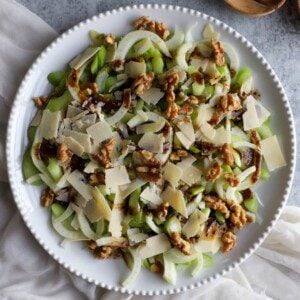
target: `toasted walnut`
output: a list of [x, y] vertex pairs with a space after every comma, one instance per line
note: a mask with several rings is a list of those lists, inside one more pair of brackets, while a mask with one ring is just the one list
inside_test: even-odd
[[113, 248], [109, 246], [103, 246], [101, 247], [97, 247], [94, 251], [94, 256], [97, 258], [102, 259], [106, 259], [110, 257], [113, 253]]
[[174, 246], [184, 254], [186, 255], [190, 255], [190, 246], [189, 242], [185, 240], [181, 237], [179, 232], [172, 232], [171, 237], [171, 242], [173, 246]]
[[167, 90], [166, 93], [166, 100], [169, 102], [174, 102], [176, 97], [175, 94], [173, 90]]
[[231, 185], [229, 186], [235, 187], [239, 184], [239, 180], [235, 177], [235, 175], [231, 173], [228, 173], [224, 175], [225, 180]]
[[188, 116], [192, 114], [193, 113], [193, 109], [191, 105], [187, 103], [183, 104], [181, 107], [180, 105], [179, 114], [183, 115], [187, 115]]
[[258, 146], [260, 145], [260, 137], [256, 130], [250, 130], [250, 136], [251, 142]]
[[100, 147], [99, 148], [99, 153], [95, 155], [93, 155], [93, 158], [99, 162], [103, 167], [108, 168], [112, 166], [111, 162], [110, 161], [111, 154], [114, 148], [115, 144], [115, 140], [114, 138], [110, 138], [105, 144]]
[[142, 150], [141, 152], [145, 159], [149, 160], [153, 158], [154, 154], [151, 152], [146, 150]]
[[217, 66], [221, 66], [224, 65], [225, 61], [225, 59], [223, 55], [224, 51], [224, 49], [222, 47], [220, 42], [214, 39], [212, 39], [211, 42], [213, 50], [214, 59], [216, 63]]
[[124, 63], [125, 62], [119, 59], [115, 60], [113, 63], [113, 67], [115, 71], [119, 71], [122, 70]]
[[151, 20], [151, 18], [147, 16], [143, 16], [139, 18], [135, 21], [135, 25], [134, 23], [136, 29], [142, 29], [151, 31], [155, 30], [155, 22]]
[[219, 226], [217, 221], [212, 219], [210, 219], [205, 223], [205, 227], [204, 230], [201, 234], [201, 239], [210, 240], [214, 239], [217, 236], [219, 236]]
[[73, 154], [71, 150], [68, 148], [66, 144], [63, 143], [59, 145], [57, 149], [57, 159], [63, 164], [69, 164], [71, 160]]
[[186, 102], [192, 105], [196, 105], [199, 104], [200, 101], [199, 100], [196, 96], [192, 95], [191, 96], [190, 95], [186, 101], [188, 101]]
[[221, 147], [220, 152], [222, 153], [222, 157], [226, 163], [227, 164], [230, 166], [232, 166], [234, 163], [234, 159], [233, 150], [231, 146], [227, 143], [226, 143]]
[[156, 212], [157, 217], [160, 219], [164, 219], [167, 215], [168, 214], [168, 210], [169, 206], [170, 206], [168, 202], [165, 202], [163, 203], [157, 207]]
[[223, 252], [229, 252], [235, 245], [237, 241], [237, 237], [236, 236], [233, 232], [229, 231], [228, 231], [223, 234], [221, 239], [223, 243], [223, 249], [222, 247]]
[[97, 248], [97, 243], [95, 241], [91, 240], [90, 240], [88, 241], [87, 242], [87, 246], [89, 249], [94, 250]]
[[114, 44], [115, 40], [115, 39], [114, 35], [110, 34], [106, 34], [108, 35], [105, 35], [104, 40], [105, 41], [103, 41], [106, 46], [110, 46]]
[[90, 82], [85, 82], [80, 85], [80, 89], [84, 92], [84, 91], [89, 90], [91, 91], [91, 95], [92, 94], [98, 93], [98, 87], [96, 83]]
[[47, 189], [46, 187], [42, 193], [41, 198], [41, 205], [44, 207], [49, 207], [53, 202], [55, 194], [54, 193], [48, 186]]
[[93, 186], [102, 185], [100, 184], [105, 184], [105, 174], [100, 172], [95, 172], [97, 173], [90, 174], [88, 181], [89, 184]]
[[166, 117], [170, 119], [171, 120], [175, 119], [178, 115], [179, 108], [177, 104], [174, 102], [170, 102], [167, 107], [166, 112], [165, 110]]
[[140, 95], [147, 91], [151, 86], [154, 78], [155, 76], [153, 72], [150, 72], [146, 74], [142, 74], [137, 77], [132, 84], [131, 89], [132, 87], [132, 90], [135, 94]]
[[168, 37], [170, 33], [168, 29], [167, 29], [165, 24], [162, 22], [155, 22], [155, 32], [164, 40], [168, 38], [166, 37]]
[[163, 275], [164, 269], [163, 265], [159, 262], [156, 262], [150, 266], [150, 270], [154, 273], [159, 274], [161, 275], [162, 273]]
[[239, 229], [241, 229], [247, 222], [246, 213], [242, 206], [237, 203], [236, 202], [231, 200], [227, 200], [227, 205], [231, 212], [230, 215], [230, 221]]
[[165, 91], [174, 90], [174, 89], [179, 82], [179, 75], [177, 70], [169, 70], [165, 75], [160, 78], [160, 83]]
[[247, 223], [253, 223], [255, 220], [253, 216], [249, 214], [246, 214]]
[[176, 149], [176, 152], [171, 153], [170, 158], [170, 160], [174, 161], [178, 161], [181, 160], [182, 157], [186, 157], [188, 156], [188, 152], [186, 150], [182, 149], [178, 149], [177, 151]]
[[207, 170], [205, 175], [205, 179], [210, 182], [213, 182], [220, 177], [221, 173], [221, 167], [218, 162], [215, 161]]
[[206, 205], [207, 206], [222, 213], [226, 219], [229, 218], [230, 214], [230, 212], [226, 205], [226, 203], [221, 199], [215, 196], [208, 195], [204, 197], [204, 201]]
[[42, 110], [47, 102], [48, 98], [45, 96], [41, 96], [43, 97], [35, 97], [33, 98], [33, 102], [34, 102], [36, 107], [40, 110]]

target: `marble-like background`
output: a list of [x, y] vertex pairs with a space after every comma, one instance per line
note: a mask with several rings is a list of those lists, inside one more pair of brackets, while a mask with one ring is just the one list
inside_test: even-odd
[[[270, 63], [281, 80], [289, 98], [295, 119], [296, 127], [300, 126], [300, 107], [299, 103], [300, 99], [300, 17], [297, 13], [295, 4], [296, 0], [288, 0], [285, 6], [278, 11], [268, 16], [260, 18], [250, 18], [235, 12], [226, 6], [222, 0], [188, 0], [184, 1], [174, 0], [154, 1], [150, 0], [146, 1], [141, 0], [137, 1], [105, 0], [16, 0], [38, 15], [59, 32], [62, 32], [81, 21], [86, 19], [101, 12], [123, 6], [144, 3], [161, 3], [185, 6], [206, 13], [223, 21], [238, 31], [254, 44]], [[300, 205], [300, 166], [297, 164], [295, 178], [291, 194], [288, 203]], [[298, 139], [298, 150], [300, 145], [299, 137]], [[297, 133], [298, 138], [300, 130], [298, 128]]]

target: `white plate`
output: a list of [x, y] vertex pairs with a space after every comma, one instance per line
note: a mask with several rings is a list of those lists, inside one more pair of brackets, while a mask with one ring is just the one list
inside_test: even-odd
[[[49, 254], [62, 265], [79, 276], [102, 287], [123, 292], [146, 295], [175, 293], [198, 287], [224, 274], [235, 267], [251, 255], [268, 234], [279, 215], [288, 196], [294, 171], [295, 157], [295, 136], [292, 116], [290, 106], [279, 80], [269, 65], [257, 50], [244, 38], [230, 27], [215, 19], [195, 11], [183, 8], [163, 5], [144, 5], [123, 8], [102, 14], [79, 24], [62, 35], [43, 52], [29, 70], [24, 79], [19, 89], [14, 102], [9, 121], [7, 140], [7, 160], [10, 182], [16, 203], [27, 225], [35, 237]], [[60, 246], [60, 238], [51, 228], [48, 211], [40, 207], [39, 201], [41, 189], [23, 183], [21, 168], [22, 157], [28, 142], [26, 132], [28, 125], [36, 110], [31, 99], [35, 96], [47, 94], [50, 88], [46, 78], [49, 72], [60, 69], [77, 54], [90, 44], [88, 35], [89, 29], [95, 29], [101, 32], [123, 34], [132, 29], [131, 23], [143, 14], [164, 22], [170, 27], [177, 26], [186, 28], [197, 21], [199, 25], [194, 35], [199, 37], [204, 24], [211, 22], [221, 34], [221, 39], [232, 44], [239, 54], [242, 65], [248, 66], [254, 71], [255, 85], [261, 93], [264, 105], [272, 112], [272, 126], [278, 135], [287, 162], [287, 166], [273, 173], [270, 180], [260, 184], [257, 190], [265, 207], [258, 212], [262, 218], [262, 223], [248, 226], [239, 233], [237, 246], [229, 254], [216, 256], [214, 265], [208, 269], [204, 270], [198, 278], [192, 278], [184, 273], [178, 272], [177, 286], [170, 286], [160, 278], [147, 270], [143, 270], [135, 282], [129, 287], [123, 288], [118, 284], [126, 275], [128, 270], [122, 260], [96, 260], [81, 243], [74, 243], [65, 249]]]

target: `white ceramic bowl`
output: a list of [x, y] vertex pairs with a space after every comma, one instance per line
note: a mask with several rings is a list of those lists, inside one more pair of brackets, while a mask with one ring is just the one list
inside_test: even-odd
[[[290, 106], [281, 84], [271, 67], [257, 50], [243, 37], [234, 30], [223, 23], [213, 18], [196, 11], [178, 7], [162, 5], [141, 5], [122, 8], [101, 14], [79, 24], [66, 32], [45, 49], [31, 67], [24, 78], [16, 96], [10, 115], [7, 138], [7, 161], [10, 182], [15, 201], [28, 227], [42, 246], [53, 258], [70, 271], [83, 278], [100, 286], [111, 290], [144, 295], [171, 294], [198, 287], [223, 275], [234, 268], [252, 254], [265, 238], [278, 218], [287, 199], [290, 190], [295, 164], [295, 134]], [[26, 132], [29, 123], [35, 112], [31, 97], [46, 94], [50, 88], [46, 78], [49, 72], [63, 68], [67, 62], [89, 44], [88, 30], [93, 29], [103, 32], [118, 34], [123, 34], [132, 29], [130, 26], [135, 19], [144, 15], [148, 15], [154, 19], [164, 21], [170, 28], [175, 25], [186, 28], [197, 21], [199, 25], [195, 33], [199, 38], [204, 24], [211, 22], [221, 34], [221, 39], [231, 43], [240, 55], [241, 64], [249, 67], [254, 71], [255, 85], [261, 93], [264, 105], [272, 112], [272, 126], [278, 135], [288, 165], [275, 172], [269, 181], [260, 184], [257, 190], [264, 205], [259, 212], [263, 223], [248, 226], [239, 233], [237, 246], [228, 255], [217, 255], [213, 266], [203, 271], [198, 278], [192, 278], [186, 274], [179, 272], [176, 286], [169, 285], [160, 278], [147, 270], [143, 270], [137, 279], [130, 287], [122, 288], [119, 284], [120, 280], [125, 277], [128, 271], [122, 260], [109, 260], [103, 261], [94, 259], [81, 243], [74, 243], [65, 249], [59, 245], [60, 239], [50, 226], [49, 212], [39, 206], [39, 201], [41, 189], [29, 185], [23, 182], [21, 168], [22, 157], [28, 142]]]

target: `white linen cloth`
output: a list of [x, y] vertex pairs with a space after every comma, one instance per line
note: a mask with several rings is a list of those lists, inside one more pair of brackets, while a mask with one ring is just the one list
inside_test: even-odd
[[[24, 74], [32, 62], [45, 46], [57, 36], [53, 29], [38, 17], [20, 5], [12, 1], [0, 0], [0, 136], [0, 299], [6, 300], [65, 299], [130, 299], [131, 297], [112, 292], [108, 292], [75, 276], [58, 265], [37, 243], [23, 222], [14, 204], [7, 180], [5, 157], [5, 147], [6, 125], [10, 107], [17, 88]], [[300, 295], [300, 207], [286, 207], [280, 219], [262, 246], [245, 262], [238, 268], [226, 276], [206, 286], [178, 295], [159, 297], [145, 297], [145, 299], [175, 300], [188, 299], [192, 300], [201, 299], [244, 299], [299, 299]], [[132, 297], [137, 300], [143, 297]]]

